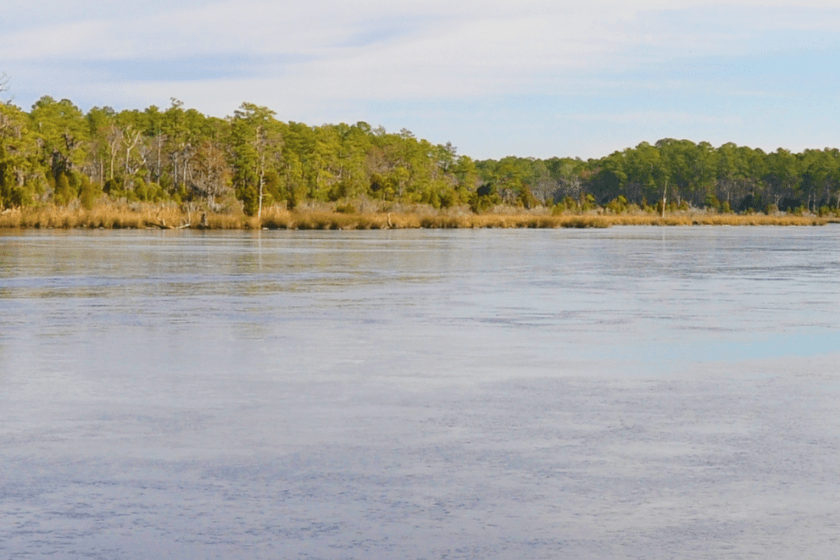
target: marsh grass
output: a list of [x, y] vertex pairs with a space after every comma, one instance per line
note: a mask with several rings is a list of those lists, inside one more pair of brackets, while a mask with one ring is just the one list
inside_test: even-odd
[[714, 225], [745, 226], [773, 225], [786, 226], [819, 225], [840, 221], [836, 216], [781, 214], [750, 214], [746, 215], [690, 212], [661, 215], [644, 212], [615, 214], [591, 212], [580, 214], [552, 214], [543, 210], [532, 211], [501, 208], [488, 213], [476, 214], [460, 209], [437, 211], [429, 207], [396, 208], [391, 213], [381, 208], [360, 212], [347, 205], [339, 211], [329, 208], [317, 207], [288, 210], [282, 207], [270, 207], [265, 209], [260, 219], [239, 213], [222, 214], [206, 213], [206, 225], [202, 227], [201, 212], [184, 212], [182, 208], [168, 206], [112, 203], [96, 205], [92, 208], [43, 206], [37, 208], [11, 209], [0, 212], [0, 228], [90, 228], [123, 229], [198, 227], [220, 230], [251, 229], [349, 230], [403, 229], [424, 228], [442, 229], [457, 228], [602, 228], [625, 225], [679, 226]]
[[614, 215], [602, 216], [608, 225], [643, 225], [666, 226], [719, 225], [738, 226], [756, 226], [765, 225], [788, 226], [823, 225], [829, 222], [829, 220], [815, 216], [748, 214], [744, 215], [730, 214], [712, 214], [694, 213], [692, 214], [679, 214], [662, 216], [649, 214], [627, 215]]
[[189, 215], [170, 207], [109, 204], [95, 206], [90, 209], [82, 208], [45, 206], [36, 208], [15, 209], [4, 211], [0, 216], [0, 227], [9, 228], [61, 228], [66, 229], [77, 228], [134, 229], [150, 227], [176, 227], [188, 223]]

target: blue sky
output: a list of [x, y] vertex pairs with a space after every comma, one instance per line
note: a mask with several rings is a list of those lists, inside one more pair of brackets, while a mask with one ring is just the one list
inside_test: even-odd
[[520, 1], [426, 0], [422, 2], [310, 0], [306, 3], [245, 0], [120, 3], [99, 0], [5, 1], [0, 29], [0, 72], [6, 72], [13, 102], [27, 110], [41, 95], [70, 99], [85, 111], [94, 106], [143, 109], [151, 105], [168, 108], [172, 96], [207, 114], [226, 117], [245, 101], [271, 107], [280, 119], [312, 124], [365, 121], [395, 131], [405, 128], [435, 143], [453, 142], [461, 153], [480, 159], [510, 155], [599, 157], [619, 149], [666, 137], [761, 147], [766, 150], [840, 147], [840, 5], [834, 0], [628, 1]]

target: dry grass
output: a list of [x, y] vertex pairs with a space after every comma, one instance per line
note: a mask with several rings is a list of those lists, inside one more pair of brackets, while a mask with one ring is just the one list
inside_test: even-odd
[[[440, 211], [422, 207], [392, 212], [377, 211], [360, 213], [341, 213], [319, 207], [301, 209], [290, 211], [280, 207], [266, 208], [260, 219], [239, 214], [206, 214], [207, 229], [257, 229], [348, 230], [425, 228], [603, 228], [617, 225], [644, 225], [667, 226], [716, 225], [744, 226], [767, 225], [799, 226], [804, 225], [819, 225], [840, 220], [813, 216], [751, 214], [747, 215], [704, 213], [700, 212], [660, 215], [641, 213], [616, 215], [595, 213], [550, 215], [544, 212], [510, 211], [474, 214], [462, 210]], [[201, 213], [186, 213], [172, 206], [103, 204], [88, 210], [76, 208], [45, 207], [7, 210], [0, 213], [0, 228], [103, 228], [107, 229], [201, 227]]]
[[600, 216], [610, 225], [640, 225], [673, 226], [709, 225], [718, 226], [723, 225], [734, 226], [755, 226], [764, 225], [787, 226], [825, 225], [829, 220], [815, 216], [801, 216], [782, 214], [776, 215], [754, 214], [739, 215], [735, 214], [713, 214], [693, 213], [691, 214], [667, 214], [663, 217], [659, 215], [649, 214], [621, 215], [614, 215]]
[[[11, 228], [78, 228], [137, 229], [149, 227], [178, 227], [189, 223], [190, 216], [176, 208], [151, 205], [136, 205], [134, 206], [110, 204], [97, 206], [90, 210], [74, 208], [46, 206], [37, 208], [15, 209], [4, 211], [0, 216], [0, 227]], [[193, 220], [197, 225], [196, 217], [192, 215]]]

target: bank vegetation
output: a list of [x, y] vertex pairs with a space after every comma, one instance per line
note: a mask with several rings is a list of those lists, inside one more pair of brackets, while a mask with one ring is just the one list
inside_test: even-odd
[[0, 214], [0, 228], [173, 229], [286, 229], [309, 230], [361, 230], [427, 228], [600, 228], [622, 225], [682, 226], [701, 225], [727, 225], [731, 226], [762, 225], [796, 226], [817, 225], [840, 221], [836, 215], [801, 215], [780, 213], [720, 214], [702, 210], [691, 210], [666, 213], [636, 211], [617, 214], [598, 209], [583, 213], [552, 210], [545, 208], [526, 210], [515, 207], [497, 207], [490, 211], [475, 214], [468, 206], [439, 210], [427, 205], [419, 205], [360, 209], [322, 204], [302, 206], [291, 210], [277, 205], [264, 208], [260, 216], [249, 216], [244, 213], [218, 213], [171, 204], [139, 203], [103, 203], [89, 209], [78, 206], [42, 206], [5, 209]]
[[117, 110], [98, 106], [84, 112], [67, 99], [58, 101], [45, 95], [28, 112], [10, 103], [0, 103], [0, 227], [377, 229], [415, 227], [602, 227], [621, 224], [681, 225], [700, 224], [822, 224], [840, 217], [840, 151], [830, 148], [793, 153], [781, 148], [772, 153], [728, 143], [718, 147], [686, 140], [664, 139], [593, 159], [508, 157], [497, 160], [475, 160], [459, 153], [451, 143], [434, 144], [404, 129], [397, 133], [363, 123], [314, 126], [278, 120], [271, 109], [247, 103], [225, 119], [205, 115], [173, 99], [169, 109]]

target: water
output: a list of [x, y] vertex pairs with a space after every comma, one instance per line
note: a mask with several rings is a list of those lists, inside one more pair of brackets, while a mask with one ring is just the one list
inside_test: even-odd
[[839, 366], [840, 227], [814, 228], [615, 228], [601, 231], [535, 230], [209, 233], [183, 232], [36, 232], [0, 234], [0, 556], [11, 558], [185, 559], [377, 558], [830, 558], [840, 553], [840, 375]]

